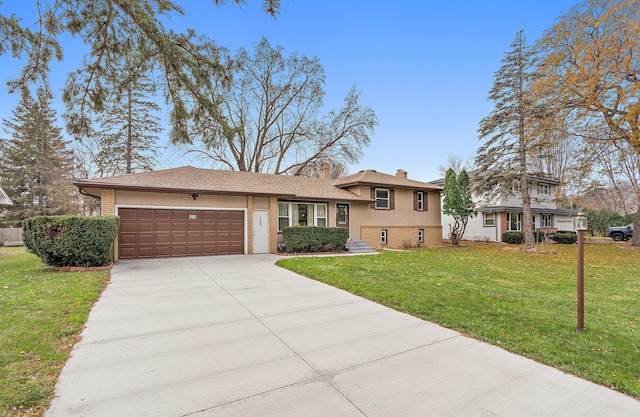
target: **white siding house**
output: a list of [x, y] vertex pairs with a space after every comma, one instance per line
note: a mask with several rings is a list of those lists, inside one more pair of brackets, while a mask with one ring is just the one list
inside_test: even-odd
[[[490, 241], [501, 241], [503, 233], [507, 231], [523, 231], [522, 196], [516, 187], [508, 194], [497, 198], [491, 201], [482, 201], [479, 197], [476, 201], [477, 216], [469, 220], [463, 239], [467, 240]], [[532, 223], [534, 230], [547, 232], [564, 231], [574, 231], [573, 220], [577, 213], [576, 211], [557, 207], [555, 196], [559, 182], [551, 179], [533, 178], [531, 185], [531, 206], [532, 218], [528, 220]], [[443, 214], [442, 219], [443, 239], [450, 239], [450, 225], [454, 224], [454, 219], [450, 216]], [[444, 178], [431, 182], [438, 185], [444, 185]]]

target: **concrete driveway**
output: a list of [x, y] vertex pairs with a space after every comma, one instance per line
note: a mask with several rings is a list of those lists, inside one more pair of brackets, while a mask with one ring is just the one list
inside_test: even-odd
[[420, 416], [608, 416], [640, 416], [639, 401], [416, 318], [395, 311], [274, 266], [276, 255], [242, 255], [154, 260], [119, 261], [112, 271], [112, 280], [91, 313], [81, 342], [77, 344], [59, 379], [55, 398], [46, 417], [89, 416], [262, 416], [374, 416], [397, 417]]

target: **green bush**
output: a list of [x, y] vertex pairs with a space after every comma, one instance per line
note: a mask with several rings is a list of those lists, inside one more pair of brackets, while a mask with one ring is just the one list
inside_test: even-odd
[[554, 233], [554, 238], [553, 238], [556, 243], [563, 244], [575, 244], [577, 241], [577, 236], [576, 232], [572, 231], [558, 231]]
[[91, 217], [69, 216], [41, 216], [24, 220], [22, 225], [23, 229], [23, 241], [26, 248], [31, 252], [37, 255], [46, 264], [52, 266], [72, 266], [85, 267], [106, 266], [113, 262], [114, 255], [113, 244], [118, 232], [119, 222], [119, 217]]
[[287, 252], [338, 252], [345, 251], [345, 245], [349, 235], [348, 229], [344, 228], [316, 227], [289, 227], [283, 229], [283, 238]]
[[522, 244], [524, 241], [524, 236], [522, 232], [516, 231], [508, 231], [503, 233], [502, 238], [502, 242], [512, 244]]

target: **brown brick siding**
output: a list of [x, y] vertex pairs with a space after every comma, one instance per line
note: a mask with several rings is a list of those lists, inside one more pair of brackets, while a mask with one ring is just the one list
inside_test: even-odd
[[103, 189], [101, 193], [101, 216], [115, 216], [115, 190], [111, 189]]

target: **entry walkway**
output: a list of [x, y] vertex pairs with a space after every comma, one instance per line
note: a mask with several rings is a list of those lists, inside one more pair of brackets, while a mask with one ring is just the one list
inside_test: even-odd
[[198, 416], [302, 416], [309, 417], [512, 416], [517, 417], [570, 416], [640, 416], [640, 402], [616, 392], [450, 331], [274, 266], [275, 255], [237, 256], [121, 261], [112, 270], [112, 280], [93, 309], [81, 340], [76, 346], [59, 379], [55, 398], [46, 417], [92, 416]]

